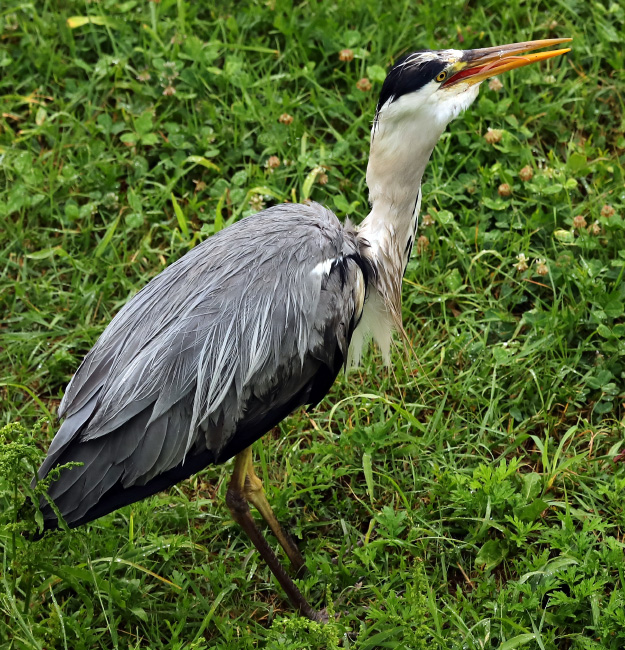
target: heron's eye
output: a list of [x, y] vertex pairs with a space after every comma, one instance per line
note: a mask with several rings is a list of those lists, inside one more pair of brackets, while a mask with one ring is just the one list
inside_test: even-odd
[[447, 73], [446, 71], [442, 71], [436, 76], [435, 80], [440, 83], [444, 81], [447, 77]]

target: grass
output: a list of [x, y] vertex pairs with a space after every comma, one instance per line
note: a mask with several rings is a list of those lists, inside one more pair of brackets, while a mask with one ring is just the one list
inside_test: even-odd
[[[0, 8], [0, 314], [0, 419], [6, 427], [0, 452], [0, 649], [81, 648], [316, 648], [619, 649], [625, 647], [625, 472], [620, 461], [625, 423], [625, 136], [625, 9], [618, 3], [507, 1], [425, 3], [361, 0], [343, 3], [232, 2], [5, 0]], [[298, 583], [313, 604], [335, 606], [339, 620], [321, 628], [295, 617], [269, 572], [229, 516], [223, 500], [230, 466], [212, 467], [169, 491], [110, 515], [81, 530], [27, 543], [15, 523], [33, 469], [57, 428], [53, 416], [70, 376], [117, 310], [148, 280], [204, 237], [265, 205], [311, 197], [358, 221], [368, 212], [364, 179], [370, 121], [387, 64], [407, 50], [429, 47], [475, 47], [552, 36], [574, 36], [573, 52], [564, 58], [507, 74], [499, 91], [484, 87], [476, 104], [443, 135], [425, 175], [423, 213], [431, 216], [404, 282], [404, 315], [413, 350], [397, 349], [391, 370], [372, 351], [362, 369], [340, 379], [317, 411], [295, 413], [255, 446], [258, 466], [277, 514], [299, 539], [311, 573]], [[338, 60], [343, 48], [353, 49], [353, 61]], [[373, 86], [368, 92], [355, 86], [365, 76]]]

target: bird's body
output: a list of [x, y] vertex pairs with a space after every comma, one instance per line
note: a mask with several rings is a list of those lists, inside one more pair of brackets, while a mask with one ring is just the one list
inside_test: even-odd
[[[319, 205], [289, 205], [284, 204], [246, 218], [203, 242], [156, 277], [121, 310], [84, 360], [67, 389], [58, 413], [65, 418], [40, 471], [42, 476], [54, 465], [70, 462], [85, 463], [61, 475], [48, 492], [70, 526], [81, 524], [171, 485], [210, 464], [224, 462], [254, 442], [299, 406], [318, 403], [329, 389], [346, 359], [351, 336], [361, 317], [369, 273], [363, 243], [349, 225], [343, 227], [334, 214]], [[54, 525], [56, 516], [48, 504], [43, 510], [47, 525]], [[263, 246], [257, 246], [253, 234], [263, 232]]]
[[[250, 445], [299, 406], [316, 404], [327, 392], [350, 354], [356, 363], [366, 337], [373, 336], [388, 362], [392, 329], [401, 329], [401, 281], [415, 240], [421, 200], [421, 179], [433, 148], [448, 123], [475, 100], [481, 81], [497, 73], [566, 52], [562, 50], [514, 57], [509, 55], [563, 42], [564, 38], [467, 51], [450, 50], [415, 52], [396, 63], [384, 82], [373, 125], [367, 179], [372, 209], [358, 229], [339, 222], [335, 215], [318, 204], [277, 206], [247, 218], [206, 240], [157, 276], [120, 311], [86, 357], [68, 386], [58, 414], [65, 419], [38, 474], [43, 479], [54, 467], [68, 463], [81, 464], [63, 470], [47, 492], [70, 527], [82, 524], [169, 486], [212, 463], [221, 463], [236, 455], [235, 466], [226, 501], [236, 521], [244, 528], [299, 612], [317, 620], [321, 616], [308, 605], [267, 544], [250, 515], [248, 501], [257, 507], [297, 569], [304, 564], [301, 554], [276, 521], [252, 467]], [[53, 529], [58, 523], [54, 509], [42, 498], [45, 526]]]

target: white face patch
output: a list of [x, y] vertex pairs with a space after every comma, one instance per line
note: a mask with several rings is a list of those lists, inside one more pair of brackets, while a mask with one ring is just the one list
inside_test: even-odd
[[468, 109], [478, 96], [481, 83], [459, 82], [448, 88], [442, 87], [432, 99], [436, 105], [432, 111], [440, 111], [441, 116], [445, 119], [447, 124], [463, 112]]
[[448, 123], [470, 107], [478, 95], [480, 84], [458, 83], [448, 88], [442, 87], [435, 81], [431, 81], [417, 91], [403, 96], [396, 100], [389, 99], [380, 110], [378, 121], [379, 125], [384, 122], [391, 123], [393, 128], [398, 121], [406, 121], [406, 129], [411, 124], [424, 122], [426, 118], [437, 131], [434, 137], [436, 141]]

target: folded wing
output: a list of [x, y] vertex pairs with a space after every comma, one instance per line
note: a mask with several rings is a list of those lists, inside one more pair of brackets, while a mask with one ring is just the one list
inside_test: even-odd
[[[212, 463], [223, 462], [248, 446], [299, 406], [316, 403], [325, 395], [345, 360], [351, 335], [363, 309], [366, 275], [352, 230], [343, 227], [329, 210], [315, 205], [280, 205], [243, 220], [203, 242], [156, 277], [125, 306], [106, 329], [71, 380], [58, 413], [64, 419], [38, 475], [43, 478], [55, 466], [73, 461], [82, 465], [63, 471], [48, 491], [69, 525], [76, 526], [162, 489]], [[51, 528], [57, 524], [53, 509], [42, 500], [45, 521]]]

